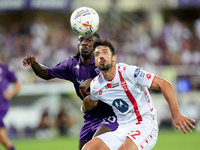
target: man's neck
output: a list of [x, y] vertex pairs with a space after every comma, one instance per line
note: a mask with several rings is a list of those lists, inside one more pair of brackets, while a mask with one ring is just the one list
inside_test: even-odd
[[86, 66], [90, 64], [90, 63], [93, 59], [92, 55], [91, 57], [82, 57], [81, 55], [81, 62]]
[[106, 80], [110, 80], [115, 76], [116, 68], [116, 64], [114, 63], [112, 67], [113, 68], [111, 68], [107, 71], [101, 71], [101, 72]]

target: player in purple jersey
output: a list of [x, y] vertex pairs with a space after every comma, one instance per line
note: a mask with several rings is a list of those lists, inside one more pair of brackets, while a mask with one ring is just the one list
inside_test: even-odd
[[[79, 86], [87, 82], [87, 79], [93, 78], [100, 73], [95, 65], [94, 60], [92, 48], [92, 42], [100, 36], [96, 32], [92, 35], [84, 36], [78, 36], [78, 52], [76, 56], [67, 59], [61, 62], [55, 66], [51, 68], [49, 68], [37, 62], [34, 56], [28, 55], [24, 58], [23, 63], [24, 66], [31, 66], [36, 75], [43, 79], [48, 80], [54, 78], [58, 78], [68, 80], [72, 82], [76, 91], [77, 95], [78, 95], [82, 101], [86, 95], [86, 93], [84, 97], [80, 91]], [[85, 143], [92, 139], [92, 137], [96, 136], [109, 131], [113, 131], [117, 129], [118, 125], [116, 118], [110, 106], [102, 102], [99, 102], [96, 108], [90, 111], [84, 112], [84, 124], [82, 128], [80, 133], [79, 144], [79, 149], [81, 149]], [[83, 89], [83, 93], [85, 93], [84, 91]]]
[[[20, 83], [17, 79], [14, 73], [9, 69], [8, 65], [7, 65], [2, 62], [1, 61], [1, 52], [0, 54], [0, 143], [2, 143], [5, 147], [8, 150], [15, 150], [14, 146], [13, 145], [9, 139], [6, 133], [5, 125], [4, 124], [3, 119], [7, 112], [8, 112], [10, 104], [10, 99], [11, 101], [12, 97], [16, 95], [20, 89]], [[13, 83], [14, 85], [14, 87], [10, 90], [7, 89], [10, 83]]]

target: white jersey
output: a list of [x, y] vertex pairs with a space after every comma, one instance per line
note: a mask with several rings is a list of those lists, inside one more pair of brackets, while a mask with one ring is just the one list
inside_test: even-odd
[[150, 122], [156, 119], [156, 110], [153, 104], [152, 99], [149, 93], [148, 88], [150, 88], [155, 76], [155, 75], [145, 71], [138, 67], [121, 63], [116, 65], [116, 71], [114, 77], [110, 80], [106, 80], [101, 73], [96, 77], [95, 77], [91, 83], [91, 88], [90, 95], [92, 100], [101, 100], [111, 106], [116, 114], [119, 125], [123, 125], [128, 123], [141, 124]]

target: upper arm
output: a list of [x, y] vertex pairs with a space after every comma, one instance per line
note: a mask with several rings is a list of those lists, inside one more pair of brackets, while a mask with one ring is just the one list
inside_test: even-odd
[[53, 67], [48, 69], [49, 76], [52, 78], [57, 78], [69, 80], [71, 79], [72, 73], [70, 71], [69, 64], [66, 62], [62, 62]]
[[158, 76], [155, 76], [155, 77], [152, 83], [151, 88], [154, 89], [161, 90], [170, 85], [171, 86], [172, 86], [170, 82], [165, 79]]

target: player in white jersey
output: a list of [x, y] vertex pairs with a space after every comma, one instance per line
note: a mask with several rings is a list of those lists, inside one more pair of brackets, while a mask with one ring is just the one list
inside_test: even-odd
[[83, 102], [82, 108], [85, 110], [90, 110], [96, 106], [99, 100], [103, 101], [111, 106], [116, 114], [119, 126], [117, 130], [113, 132], [106, 133], [94, 138], [86, 144], [83, 148], [83, 150], [118, 150], [144, 150], [152, 149], [156, 143], [158, 134], [158, 126], [156, 120], [156, 110], [154, 106], [150, 95], [147, 88], [152, 88], [157, 89], [162, 91], [169, 105], [173, 119], [173, 123], [177, 130], [181, 130], [186, 134], [186, 129], [190, 132], [192, 132], [190, 127], [195, 128], [191, 122], [195, 122], [195, 121], [181, 114], [180, 115], [177, 99], [174, 91], [172, 86], [169, 82], [162, 78], [148, 72], [144, 71], [138, 67], [125, 64], [116, 64], [117, 57], [116, 57], [114, 48], [112, 45], [112, 43], [107, 40], [103, 40], [99, 39], [93, 43], [94, 51], [95, 62], [96, 66], [100, 69], [101, 73], [97, 77], [92, 80], [90, 87], [90, 97], [88, 96]]
[[146, 117], [147, 118], [155, 120], [156, 116], [156, 109], [154, 108], [152, 100], [147, 88], [147, 87], [150, 88], [152, 83], [155, 76], [155, 75], [146, 72], [135, 66], [131, 66], [124, 64], [118, 64], [117, 63], [114, 77], [112, 79], [108, 80], [101, 74], [95, 78], [91, 84], [91, 86], [92, 92], [90, 93], [91, 99], [96, 100], [101, 99], [102, 101], [111, 105], [114, 111], [117, 116], [118, 122], [121, 126], [122, 125], [132, 122], [131, 123], [139, 124], [142, 122], [140, 121], [145, 121], [142, 116]]

